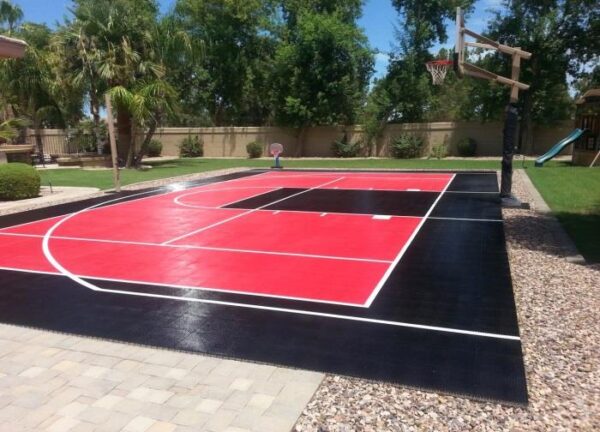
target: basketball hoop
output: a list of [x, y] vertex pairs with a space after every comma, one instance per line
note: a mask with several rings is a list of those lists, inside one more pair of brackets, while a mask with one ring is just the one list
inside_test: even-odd
[[426, 62], [426, 69], [430, 72], [432, 77], [432, 81], [434, 85], [440, 85], [444, 82], [448, 69], [452, 68], [453, 61], [449, 60], [442, 59], [440, 60], [435, 60]]
[[269, 146], [269, 150], [270, 154], [274, 157], [275, 165], [271, 168], [275, 168], [279, 169], [283, 167], [280, 164], [280, 156], [282, 152], [283, 154], [283, 145], [279, 143], [273, 143]]

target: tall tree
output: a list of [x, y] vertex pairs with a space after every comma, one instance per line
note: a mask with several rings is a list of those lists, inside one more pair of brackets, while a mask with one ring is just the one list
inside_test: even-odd
[[11, 113], [15, 117], [22, 117], [27, 119], [34, 128], [38, 150], [42, 149], [40, 131], [43, 126], [64, 126], [60, 107], [55, 96], [56, 87], [54, 86], [51, 56], [49, 48], [52, 34], [51, 30], [44, 25], [27, 23], [20, 28], [16, 35], [27, 42], [28, 46], [23, 58], [7, 60], [0, 62], [0, 88], [5, 102], [9, 104]]
[[182, 95], [183, 111], [196, 112], [208, 111], [213, 125], [260, 125], [267, 122], [270, 114], [268, 92], [275, 42], [273, 31], [273, 16], [275, 12], [272, 1], [264, 0], [230, 1], [218, 0], [178, 0], [174, 9], [174, 15], [186, 31], [191, 39], [205, 41], [204, 56], [173, 71], [178, 81], [171, 84], [183, 90]]
[[[583, 65], [590, 62], [598, 62], [600, 50], [600, 6], [596, 0], [512, 0], [503, 2], [503, 7], [496, 15], [487, 32], [490, 37], [514, 46], [519, 46], [533, 54], [531, 60], [522, 62], [521, 76], [520, 80], [531, 85], [530, 89], [522, 93], [520, 108], [522, 120], [521, 129], [521, 145], [524, 151], [529, 152], [534, 151], [533, 142], [533, 123], [548, 124], [568, 117], [572, 108], [572, 101], [568, 93], [567, 76], [579, 74]], [[488, 61], [498, 63], [497, 71], [509, 74], [509, 65], [507, 61], [501, 62], [497, 56]]]
[[17, 24], [22, 20], [24, 15], [22, 10], [20, 6], [14, 4], [9, 0], [0, 0], [0, 25], [1, 23], [3, 28], [6, 24], [6, 30], [9, 35], [13, 33], [16, 28]]
[[[155, 0], [74, 0], [73, 19], [68, 25], [66, 44], [78, 52], [72, 68], [79, 71], [81, 81], [86, 83], [93, 112], [99, 111], [101, 92], [108, 88], [121, 87], [132, 89], [139, 80], [150, 80], [164, 77], [164, 69], [151, 53], [153, 46], [158, 14], [158, 6]], [[119, 133], [119, 153], [123, 156], [129, 155], [135, 134], [133, 118], [133, 114], [126, 104], [116, 104]]]
[[434, 57], [429, 51], [436, 41], [442, 43], [447, 40], [446, 21], [454, 17], [457, 5], [468, 11], [475, 0], [391, 0], [401, 19], [396, 30], [396, 42], [390, 60], [386, 76], [375, 84], [362, 120], [366, 128], [366, 145], [371, 153], [374, 141], [388, 122], [404, 122], [428, 120], [433, 113], [440, 113], [435, 95], [439, 90], [431, 88], [430, 78], [424, 63]]
[[[347, 2], [322, 2], [330, 8], [317, 12], [311, 2], [304, 8], [294, 3], [293, 19], [287, 23], [283, 31], [283, 39], [278, 47], [275, 59], [275, 70], [273, 84], [273, 93], [276, 121], [281, 124], [299, 128], [298, 150], [301, 155], [305, 132], [309, 126], [322, 125], [347, 125], [355, 123], [366, 98], [366, 94], [374, 62], [373, 53], [363, 32], [356, 24], [357, 11], [352, 14], [344, 13]], [[334, 8], [335, 3], [341, 7]]]

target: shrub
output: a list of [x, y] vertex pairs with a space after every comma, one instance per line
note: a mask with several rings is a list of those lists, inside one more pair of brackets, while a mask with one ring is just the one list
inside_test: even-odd
[[180, 144], [180, 156], [185, 158], [186, 157], [201, 157], [204, 155], [203, 142], [198, 136], [191, 136], [191, 135], [182, 140]]
[[477, 149], [477, 144], [475, 140], [471, 138], [462, 138], [457, 144], [457, 152], [459, 156], [464, 157], [472, 157], [476, 155]]
[[157, 139], [153, 139], [149, 142], [147, 150], [147, 155], [150, 157], [157, 157], [161, 155], [163, 147], [161, 142]]
[[423, 139], [417, 136], [412, 135], [408, 134], [403, 134], [393, 140], [391, 144], [391, 152], [393, 157], [402, 159], [409, 158], [415, 158], [420, 156], [422, 151], [423, 143]]
[[0, 200], [17, 200], [37, 197], [39, 195], [41, 182], [39, 174], [32, 166], [20, 163], [9, 163], [0, 165]]
[[246, 148], [249, 158], [258, 158], [262, 156], [263, 152], [263, 145], [258, 142], [251, 142], [247, 144]]
[[332, 143], [332, 151], [336, 157], [345, 158], [357, 157], [361, 149], [361, 144], [358, 142], [349, 142], [347, 135], [345, 134], [341, 139], [337, 140]]
[[446, 157], [447, 155], [447, 150], [445, 145], [443, 144], [437, 144], [432, 146], [432, 148], [430, 152], [430, 158], [442, 159]]

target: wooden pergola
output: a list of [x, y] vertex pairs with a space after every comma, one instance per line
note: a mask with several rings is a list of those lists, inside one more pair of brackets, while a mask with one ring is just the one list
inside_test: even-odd
[[0, 58], [20, 58], [24, 56], [25, 50], [27, 46], [26, 42], [21, 40], [12, 38], [5, 36], [0, 36]]

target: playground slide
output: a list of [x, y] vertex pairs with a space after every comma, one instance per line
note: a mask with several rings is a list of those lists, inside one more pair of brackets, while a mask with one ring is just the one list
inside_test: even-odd
[[558, 155], [561, 152], [569, 145], [578, 139], [585, 131], [579, 128], [574, 130], [566, 137], [560, 141], [556, 144], [549, 150], [543, 155], [538, 158], [535, 162], [535, 167], [541, 167], [544, 163]]

